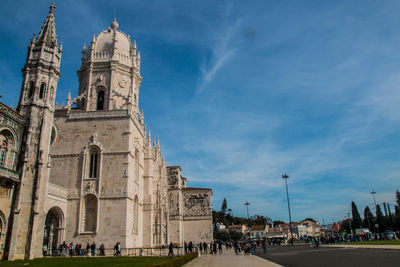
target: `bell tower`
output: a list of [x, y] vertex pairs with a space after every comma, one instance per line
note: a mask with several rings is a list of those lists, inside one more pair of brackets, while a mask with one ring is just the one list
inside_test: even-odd
[[37, 38], [34, 35], [29, 44], [25, 66], [22, 70], [23, 80], [19, 102], [17, 110], [25, 119], [24, 139], [25, 147], [23, 148], [20, 167], [21, 179], [14, 201], [11, 233], [9, 242], [8, 259], [31, 259], [41, 257], [45, 218], [44, 204], [51, 165], [49, 153], [54, 111], [55, 98], [57, 85], [60, 75], [60, 64], [62, 52], [62, 45], [58, 46], [55, 25], [54, 13], [55, 7], [54, 2], [50, 7], [50, 11]]
[[128, 109], [135, 114], [139, 114], [138, 101], [139, 103], [139, 90], [142, 79], [140, 72], [140, 66], [141, 58], [136, 46], [136, 42], [131, 42], [130, 36], [118, 30], [119, 25], [115, 18], [110, 26], [98, 35], [93, 37], [87, 49], [85, 44], [82, 51], [81, 66], [77, 73], [79, 80], [79, 97], [80, 101], [77, 104], [78, 108], [85, 111], [108, 110]]

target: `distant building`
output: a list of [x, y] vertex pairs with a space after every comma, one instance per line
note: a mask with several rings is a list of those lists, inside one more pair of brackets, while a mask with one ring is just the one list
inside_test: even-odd
[[279, 224], [278, 226], [274, 227], [271, 227], [267, 226], [265, 230], [265, 232], [266, 238], [270, 239], [279, 238], [285, 238], [284, 234], [283, 233], [282, 229]]
[[306, 219], [301, 222], [301, 224], [306, 226], [307, 232], [307, 236], [320, 236], [321, 234], [321, 227], [320, 223], [319, 223], [315, 221], [310, 219]]
[[226, 230], [226, 226], [222, 223], [216, 223], [215, 225], [215, 229], [213, 230], [222, 231]]
[[253, 225], [255, 226], [251, 226], [250, 231], [250, 238], [253, 239], [261, 239], [266, 238], [266, 232], [267, 226], [263, 225]]
[[245, 234], [247, 231], [247, 227], [244, 225], [233, 225], [229, 226], [229, 228], [231, 231], [242, 232], [240, 233]]

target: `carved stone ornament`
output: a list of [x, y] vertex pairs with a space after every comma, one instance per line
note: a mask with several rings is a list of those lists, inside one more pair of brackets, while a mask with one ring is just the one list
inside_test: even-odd
[[86, 194], [93, 194], [97, 195], [97, 181], [87, 181], [89, 182], [85, 182], [83, 189], [83, 193]]
[[125, 79], [121, 79], [121, 81], [120, 79], [118, 83], [121, 88], [125, 88], [127, 84], [127, 81]]
[[[106, 83], [106, 76], [103, 74], [102, 73], [94, 84], [92, 84], [91, 96], [92, 95], [93, 97], [96, 93], [96, 88], [98, 87], [102, 87], [100, 86], [107, 88]], [[105, 93], [107, 94], [107, 90]]]
[[99, 78], [96, 85], [99, 86], [99, 85], [104, 86], [106, 86], [106, 78], [104, 74], [101, 74], [99, 77]]
[[100, 196], [104, 198], [126, 197], [128, 196], [127, 192], [123, 192], [122, 190], [108, 190], [106, 191], [101, 191]]
[[69, 191], [67, 195], [68, 199], [78, 199], [79, 197], [79, 193], [76, 191]]
[[2, 113], [4, 114], [13, 120], [20, 124], [23, 124], [24, 122], [24, 120], [22, 116], [15, 111], [11, 109], [7, 106], [1, 103], [0, 104], [0, 113]]
[[90, 141], [93, 143], [97, 142], [97, 133], [93, 133], [90, 138]]
[[184, 202], [185, 210], [184, 215], [187, 216], [202, 216], [211, 215], [211, 206], [209, 200], [209, 196], [208, 194], [204, 194], [198, 193], [200, 194], [186, 194], [184, 197]]

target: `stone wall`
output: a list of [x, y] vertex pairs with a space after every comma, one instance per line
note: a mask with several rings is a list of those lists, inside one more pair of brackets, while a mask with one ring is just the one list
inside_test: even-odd
[[184, 237], [185, 241], [189, 242], [191, 241], [196, 243], [203, 242], [210, 242], [213, 240], [212, 225], [212, 208], [211, 204], [212, 190], [208, 188], [183, 188], [183, 197], [184, 209], [183, 213], [184, 233]]

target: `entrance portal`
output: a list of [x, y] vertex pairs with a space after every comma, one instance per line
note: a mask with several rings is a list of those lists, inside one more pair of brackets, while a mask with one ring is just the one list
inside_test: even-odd
[[[47, 246], [47, 254], [51, 254], [53, 251], [53, 249], [58, 247], [58, 246], [62, 241], [63, 219], [63, 214], [61, 209], [57, 207], [53, 207], [48, 211], [45, 222], [44, 232], [43, 247], [46, 248]], [[43, 250], [46, 251], [46, 249]]]

